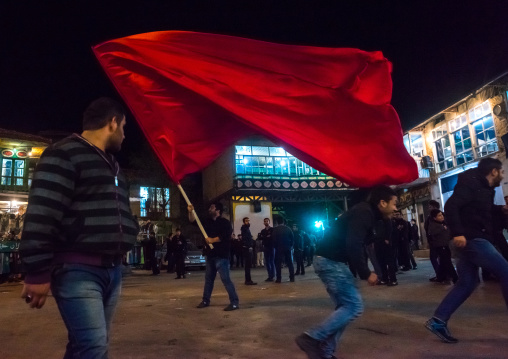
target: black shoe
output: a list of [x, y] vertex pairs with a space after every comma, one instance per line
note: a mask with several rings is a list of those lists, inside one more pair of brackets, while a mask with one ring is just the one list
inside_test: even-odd
[[250, 282], [245, 282], [245, 285], [257, 285], [257, 283], [252, 281], [248, 281]]
[[295, 278], [291, 278], [290, 277], [289, 282], [295, 282]]
[[432, 277], [428, 279], [430, 280], [428, 281], [433, 282], [437, 282], [438, 281], [437, 277]]
[[181, 279], [181, 276], [178, 276], [173, 279]]
[[415, 266], [411, 269], [415, 270], [419, 267]]
[[388, 281], [387, 286], [397, 286], [398, 284], [398, 282], [396, 281], [392, 281], [394, 282], [389, 282]]
[[433, 317], [426, 322], [425, 325], [426, 328], [440, 338], [443, 342], [448, 343], [457, 343], [458, 339], [454, 338], [449, 331], [446, 323], [438, 319]]
[[278, 279], [274, 282], [277, 283], [281, 283], [281, 279]]
[[265, 279], [265, 282], [273, 282], [274, 281], [273, 278], [269, 278]]
[[304, 333], [295, 338], [295, 341], [299, 348], [307, 354], [308, 358], [313, 359], [318, 359], [322, 358], [320, 350], [320, 346], [321, 342], [315, 339]]
[[234, 304], [229, 304], [225, 309], [224, 307], [224, 311], [229, 311], [238, 310], [239, 308], [239, 306]]
[[387, 282], [386, 281], [378, 280], [376, 284], [379, 285], [387, 285]]
[[209, 303], [208, 303], [204, 301], [203, 301], [195, 308], [204, 308], [209, 306]]
[[295, 275], [300, 275], [300, 272], [296, 272]]
[[404, 267], [400, 270], [404, 271], [408, 271], [411, 270], [411, 267]]
[[302, 272], [301, 275], [305, 275], [305, 272]]

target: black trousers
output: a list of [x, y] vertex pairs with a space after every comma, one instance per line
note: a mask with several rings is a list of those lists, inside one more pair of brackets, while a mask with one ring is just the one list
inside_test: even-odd
[[251, 276], [252, 258], [253, 260], [252, 252], [250, 252], [248, 248], [243, 247], [243, 253], [245, 268], [244, 266], [245, 272], [245, 282], [250, 282], [252, 281]]
[[304, 257], [304, 252], [301, 250], [295, 250], [294, 255], [295, 253], [296, 269], [296, 274], [305, 274]]
[[452, 263], [451, 256], [451, 252], [449, 246], [443, 246], [441, 247], [434, 247], [437, 254], [439, 262], [439, 266], [437, 274], [437, 281], [444, 281], [450, 278], [456, 283], [458, 276]]
[[379, 265], [381, 268], [382, 276], [381, 280], [385, 282], [397, 282], [396, 274], [397, 270], [396, 255], [397, 251], [395, 247], [389, 245], [384, 242], [375, 243], [375, 249], [376, 255]]
[[282, 249], [276, 248], [275, 258], [276, 270], [276, 274], [277, 280], [281, 280], [281, 276], [282, 264], [284, 261], [287, 265], [289, 270], [289, 275], [290, 279], [294, 279], [294, 270], [292, 254], [291, 249]]
[[183, 277], [185, 274], [185, 254], [183, 253], [175, 253], [174, 256], [175, 263], [177, 276], [179, 277]]

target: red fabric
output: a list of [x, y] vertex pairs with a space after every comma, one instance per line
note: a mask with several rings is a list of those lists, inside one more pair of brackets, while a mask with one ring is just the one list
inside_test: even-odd
[[240, 139], [254, 133], [264, 135], [309, 165], [350, 185], [363, 187], [378, 184], [398, 184], [412, 181], [418, 177], [416, 163], [408, 154], [403, 144], [399, 118], [390, 103], [392, 86], [391, 79], [391, 64], [378, 52], [367, 52], [354, 49], [284, 45], [228, 36], [189, 32], [167, 31], [141, 34], [109, 41], [94, 47], [94, 51], [102, 66], [131, 110], [172, 179], [177, 182], [185, 175], [205, 168], [227, 148]]

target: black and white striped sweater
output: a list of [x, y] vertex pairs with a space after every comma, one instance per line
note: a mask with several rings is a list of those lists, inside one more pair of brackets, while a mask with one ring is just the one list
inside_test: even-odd
[[34, 173], [20, 246], [20, 252], [28, 283], [40, 283], [49, 282], [50, 274], [56, 254], [76, 253], [117, 256], [122, 255], [132, 248], [138, 232], [138, 226], [133, 217], [130, 209], [128, 187], [126, 180], [113, 156], [105, 153], [75, 133], [47, 148], [41, 156]]

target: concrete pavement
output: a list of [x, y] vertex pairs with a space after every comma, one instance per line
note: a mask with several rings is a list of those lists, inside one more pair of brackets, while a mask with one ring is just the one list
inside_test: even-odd
[[[240, 299], [240, 310], [231, 312], [222, 311], [228, 303], [227, 295], [218, 277], [216, 281], [211, 306], [203, 309], [194, 308], [201, 300], [205, 271], [191, 271], [186, 280], [174, 280], [175, 275], [163, 272], [160, 276], [151, 276], [150, 272], [134, 270], [132, 275], [125, 277], [122, 297], [111, 331], [110, 358], [135, 359], [169, 358], [214, 359], [259, 359], [263, 358], [306, 359], [294, 342], [294, 337], [326, 317], [334, 309], [321, 282], [309, 267], [306, 276], [298, 276], [295, 283], [265, 283], [266, 271], [262, 268], [253, 269], [253, 280], [258, 282], [258, 286], [244, 286], [243, 281], [243, 270], [233, 270], [232, 274]], [[364, 281], [360, 285], [365, 303], [365, 314], [349, 326], [342, 339], [336, 355], [346, 359], [385, 358], [508, 358], [508, 314], [498, 283], [482, 283], [476, 292], [456, 313], [449, 324], [450, 331], [461, 341], [457, 344], [444, 344], [422, 326], [451, 287], [428, 282], [432, 272], [429, 260], [418, 258], [419, 268], [399, 276], [399, 287], [368, 287]], [[42, 310], [30, 310], [20, 296], [21, 283], [0, 284], [0, 358], [62, 358], [66, 342], [66, 332], [54, 301], [51, 297]]]

